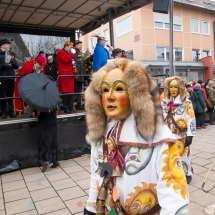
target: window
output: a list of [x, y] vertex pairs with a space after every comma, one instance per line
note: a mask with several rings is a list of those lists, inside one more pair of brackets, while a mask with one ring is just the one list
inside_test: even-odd
[[94, 49], [94, 43], [93, 38], [90, 38], [90, 48], [91, 50]]
[[169, 24], [168, 23], [156, 22], [155, 21], [155, 26], [156, 28], [169, 29]]
[[177, 61], [182, 61], [182, 49], [176, 48], [174, 50], [174, 60]]
[[200, 50], [198, 49], [192, 49], [192, 57], [193, 61], [198, 61], [200, 58]]
[[163, 23], [161, 22], [155, 22], [155, 27], [158, 28], [163, 28]]
[[[160, 61], [168, 61], [169, 59], [169, 47], [158, 47], [156, 48], [157, 60]], [[180, 48], [174, 48], [173, 51], [173, 55], [174, 55], [173, 57], [174, 61], [182, 61], [183, 59], [183, 50]]]
[[[168, 29], [170, 29], [169, 20], [169, 16], [168, 14], [154, 13], [154, 16], [155, 28]], [[174, 15], [173, 20], [173, 29], [177, 31], [182, 31], [182, 17], [180, 16]], [[162, 23], [161, 21], [162, 19]]]
[[203, 57], [211, 56], [210, 55], [210, 51], [208, 50], [203, 50]]
[[164, 52], [164, 47], [157, 47], [156, 50], [157, 60], [162, 61], [166, 60], [165, 59]]
[[132, 60], [134, 60], [134, 56], [133, 49], [129, 50], [127, 50], [126, 53], [128, 54], [128, 58]]
[[199, 33], [199, 20], [195, 19], [191, 19], [191, 32], [194, 33]]
[[117, 23], [117, 36], [119, 37], [128, 33], [132, 31], [132, 18], [130, 14], [129, 16], [118, 22]]
[[174, 30], [181, 31], [182, 30], [182, 26], [180, 25], [178, 25], [174, 24], [173, 27]]
[[202, 21], [202, 34], [210, 35], [208, 34], [210, 34], [209, 27], [209, 22], [207, 21]]
[[108, 40], [109, 42], [109, 32], [107, 28], [105, 31], [104, 29], [104, 36], [107, 42]]

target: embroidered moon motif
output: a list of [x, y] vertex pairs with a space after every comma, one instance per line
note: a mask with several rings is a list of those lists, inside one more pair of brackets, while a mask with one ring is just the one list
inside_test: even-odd
[[185, 139], [180, 139], [182, 140], [177, 140], [176, 144], [177, 146], [178, 151], [180, 156], [182, 157], [186, 154], [186, 150], [188, 150], [183, 146], [185, 146], [184, 142], [185, 144]]
[[183, 161], [182, 160], [182, 165], [184, 170], [185, 176], [188, 172], [188, 168], [187, 164]]
[[195, 118], [195, 115], [192, 103], [191, 102], [187, 104], [186, 107], [186, 114], [191, 118]]
[[145, 148], [131, 147], [125, 158], [125, 171], [127, 175], [134, 175], [138, 173], [144, 169], [147, 166], [151, 159], [153, 151], [154, 148]]
[[175, 215], [189, 215], [189, 208], [187, 203], [186, 205], [185, 205], [178, 210]]
[[185, 110], [185, 106], [183, 105], [179, 105], [181, 106], [177, 107], [176, 114], [178, 115], [182, 115], [183, 114]]
[[190, 123], [190, 130], [193, 135], [197, 134], [196, 133], [196, 123], [195, 119], [191, 121], [193, 122]]
[[[125, 203], [125, 207], [130, 214], [134, 215], [139, 214], [143, 214], [149, 210], [158, 203], [157, 194], [156, 189], [155, 188], [156, 184], [148, 184], [144, 182], [142, 182], [142, 187], [136, 186], [135, 188], [134, 186], [135, 192], [129, 194], [129, 196], [132, 198], [127, 199]], [[155, 214], [156, 215], [160, 214], [159, 213], [159, 212]]]
[[165, 164], [166, 165], [162, 168], [162, 172], [164, 172], [164, 174], [162, 180], [166, 180], [166, 183], [167, 187], [170, 187], [170, 185], [173, 185], [173, 190], [176, 192], [180, 192], [182, 197], [185, 199], [187, 198], [188, 191], [187, 190], [187, 185], [184, 173], [176, 144], [172, 143], [168, 143], [168, 149], [164, 150], [163, 155], [164, 153], [167, 157], [164, 158], [163, 161]]

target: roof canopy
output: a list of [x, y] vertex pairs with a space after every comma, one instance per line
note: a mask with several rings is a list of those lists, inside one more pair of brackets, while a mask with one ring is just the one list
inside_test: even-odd
[[2, 32], [21, 33], [58, 36], [70, 36], [74, 34], [75, 30], [79, 29], [86, 33], [108, 22], [108, 10], [111, 9], [110, 17], [113, 19], [126, 13], [139, 8], [153, 1], [154, 0], [1, 0], [0, 7], [0, 28]]

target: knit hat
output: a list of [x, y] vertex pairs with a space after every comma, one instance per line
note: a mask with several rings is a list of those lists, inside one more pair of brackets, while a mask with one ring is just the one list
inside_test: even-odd
[[46, 59], [43, 55], [37, 55], [35, 59], [35, 61], [41, 65], [41, 66], [45, 66], [47, 64]]
[[195, 89], [199, 89], [200, 91], [201, 87], [199, 83], [197, 83], [194, 88]]
[[78, 43], [82, 43], [82, 41], [78, 40], [76, 40], [74, 44], [75, 45], [80, 44]]
[[185, 87], [188, 88], [192, 87], [191, 84], [186, 84]]

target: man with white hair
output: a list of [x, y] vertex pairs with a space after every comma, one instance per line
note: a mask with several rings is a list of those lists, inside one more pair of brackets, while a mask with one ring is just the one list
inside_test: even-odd
[[57, 79], [57, 69], [56, 65], [55, 65], [53, 60], [53, 56], [49, 56], [48, 59], [48, 64], [47, 64], [45, 69], [46, 75], [54, 81], [58, 80]]

